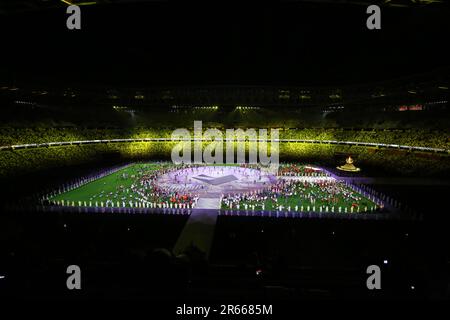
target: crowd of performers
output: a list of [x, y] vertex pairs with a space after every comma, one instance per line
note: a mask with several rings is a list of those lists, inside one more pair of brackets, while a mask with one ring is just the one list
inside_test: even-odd
[[[139, 169], [135, 174], [130, 176], [128, 173], [124, 173], [118, 177], [118, 184], [122, 180], [133, 179], [131, 185], [119, 184], [116, 191], [107, 193], [101, 191], [98, 195], [91, 197], [90, 201], [94, 201], [98, 205], [109, 207], [138, 207], [161, 208], [193, 208], [199, 197], [195, 194], [183, 192], [170, 191], [159, 187], [156, 182], [159, 176], [175, 170], [179, 170], [181, 167], [163, 166], [157, 170], [150, 170], [144, 167]], [[106, 199], [106, 203], [95, 201], [96, 199]]]
[[[260, 181], [262, 175], [259, 169], [251, 175], [247, 173], [240, 167], [227, 168], [219, 169], [211, 167], [210, 172], [204, 165], [192, 164], [175, 165], [168, 163], [160, 163], [158, 170], [152, 170], [148, 167], [142, 167], [132, 174], [128, 173], [123, 173], [118, 176], [117, 187], [115, 191], [107, 192], [103, 190], [98, 194], [90, 197], [89, 205], [112, 207], [138, 207], [161, 208], [194, 208], [199, 198], [197, 192], [202, 190], [196, 190], [188, 191], [190, 188], [173, 188], [161, 187], [158, 180], [161, 176], [168, 174], [173, 174], [172, 180], [176, 185], [185, 187], [189, 184], [193, 182], [197, 183], [199, 181], [192, 181], [190, 177], [196, 174], [199, 169], [206, 175], [215, 173], [217, 170], [229, 173], [238, 174], [248, 178], [253, 177], [255, 182]], [[131, 179], [132, 184], [124, 182]], [[182, 190], [177, 192], [175, 189]]]
[[198, 200], [198, 195], [188, 192], [169, 191], [158, 186], [157, 180], [160, 175], [166, 174], [180, 169], [181, 167], [176, 167], [171, 167], [160, 169], [161, 170], [147, 172], [140, 177], [138, 184], [134, 184], [130, 187], [133, 191], [146, 201], [155, 205], [158, 207], [171, 208], [193, 208]]
[[234, 210], [262, 210], [293, 211], [352, 212], [362, 212], [376, 209], [377, 205], [373, 202], [357, 193], [340, 181], [328, 179], [313, 181], [304, 181], [292, 179], [279, 179], [277, 183], [264, 190], [241, 194], [227, 195], [222, 198], [222, 208]]
[[[327, 177], [325, 172], [311, 167], [290, 164], [280, 167], [278, 179], [270, 182], [261, 184], [261, 189], [239, 194], [222, 195], [222, 209], [241, 210], [256, 210], [341, 212], [341, 210], [348, 212], [358, 212], [371, 211], [383, 206], [377, 204], [356, 192], [340, 181]], [[158, 179], [165, 174], [173, 175], [172, 179], [179, 185], [186, 185], [191, 182], [186, 177], [191, 176], [197, 173], [198, 168], [202, 167], [202, 173], [208, 174], [208, 169], [201, 165], [176, 165], [162, 165], [156, 170], [144, 166], [131, 173], [122, 173], [118, 178], [118, 186], [114, 192], [108, 192], [102, 191], [89, 199], [89, 205], [112, 207], [184, 208], [194, 208], [199, 198], [195, 190], [189, 193], [188, 188], [161, 188]], [[245, 168], [257, 169], [248, 178], [254, 182], [261, 181], [262, 173], [260, 168], [243, 165], [232, 168], [231, 173], [247, 176]], [[211, 173], [216, 172], [217, 168], [211, 168]], [[125, 181], [121, 185], [120, 180]], [[231, 171], [228, 167], [227, 173]]]
[[303, 165], [293, 164], [284, 164], [279, 167], [278, 171], [278, 175], [281, 176], [327, 176], [326, 172], [322, 171], [321, 169]]

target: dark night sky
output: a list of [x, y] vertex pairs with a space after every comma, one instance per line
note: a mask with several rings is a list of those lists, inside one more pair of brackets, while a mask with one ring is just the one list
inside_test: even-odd
[[449, 49], [447, 44], [450, 27], [448, 7], [406, 8], [382, 8], [382, 30], [371, 31], [366, 28], [366, 6], [282, 4], [244, 6], [236, 4], [220, 5], [184, 5], [172, 3], [149, 4], [100, 7], [82, 7], [82, 31], [70, 31], [65, 28], [65, 9], [2, 17], [0, 25], [2, 29], [1, 63], [0, 70], [2, 82], [65, 84], [99, 84], [133, 86], [168, 84], [277, 84], [322, 85], [347, 84], [384, 80], [437, 69], [448, 65]]

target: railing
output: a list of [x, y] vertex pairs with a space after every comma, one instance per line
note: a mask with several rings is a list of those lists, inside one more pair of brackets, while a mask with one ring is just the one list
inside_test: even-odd
[[377, 220], [400, 219], [400, 216], [396, 214], [382, 212], [366, 213], [355, 213], [321, 212], [299, 212], [291, 211], [293, 212], [285, 211], [266, 211], [254, 210], [256, 211], [248, 210], [220, 210], [219, 215], [224, 216], [253, 217], [278, 218], [297, 218], [328, 219], [333, 219], [356, 220]]
[[23, 211], [30, 212], [42, 212], [46, 213], [50, 212], [61, 213], [69, 213], [92, 214], [153, 214], [176, 215], [190, 215], [193, 209], [157, 208], [121, 207], [95, 207], [73, 206], [51, 205], [40, 204], [34, 205], [19, 205], [11, 205], [6, 208], [10, 211], [17, 212]]
[[[413, 151], [429, 152], [445, 154], [450, 154], [450, 149], [425, 147], [378, 143], [350, 141], [324, 140], [292, 139], [276, 139], [272, 140], [256, 139], [235, 139], [236, 142], [268, 142], [291, 143], [302, 143], [325, 144], [340, 145], [363, 146], [383, 148], [398, 149]], [[23, 144], [4, 146], [0, 146], [0, 151], [34, 148], [40, 148], [56, 146], [77, 145], [95, 144], [104, 143], [119, 143], [142, 142], [169, 142], [192, 141], [190, 142], [199, 141], [213, 141], [213, 139], [195, 138], [197, 139], [182, 139], [160, 138], [128, 138], [126, 139], [114, 139], [92, 140], [65, 141], [59, 142], [36, 143], [28, 144]]]

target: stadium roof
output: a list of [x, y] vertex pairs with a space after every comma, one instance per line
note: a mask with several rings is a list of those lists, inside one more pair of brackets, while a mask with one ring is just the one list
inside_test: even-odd
[[157, 85], [272, 85], [330, 86], [381, 81], [447, 68], [450, 54], [447, 41], [450, 28], [449, 9], [444, 4], [427, 1], [373, 1], [382, 5], [382, 30], [367, 30], [366, 25], [366, 1], [280, 1], [271, 3], [249, 4], [220, 2], [219, 4], [192, 2], [108, 0], [83, 1], [86, 5], [82, 10], [82, 30], [70, 30], [66, 28], [66, 3], [56, 0], [2, 0], [0, 4], [0, 11], [7, 14], [0, 19], [0, 29], [5, 30], [0, 55], [0, 82], [10, 86], [28, 83], [69, 86], [75, 84], [138, 87]]
[[[32, 11], [50, 9], [67, 6], [71, 4], [82, 5], [111, 5], [150, 2], [173, 2], [168, 0], [2, 0], [0, 3], [0, 13], [6, 13]], [[337, 0], [283, 0], [279, 2], [294, 3], [307, 3], [328, 4], [351, 5], [360, 5], [367, 6], [373, 4], [389, 7], [414, 7], [435, 4], [439, 4], [445, 2], [442, 0]]]

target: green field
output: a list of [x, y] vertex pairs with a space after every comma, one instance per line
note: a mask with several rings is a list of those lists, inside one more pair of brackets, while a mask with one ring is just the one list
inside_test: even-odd
[[[131, 189], [134, 184], [134, 189], [139, 189], [147, 195], [152, 193], [151, 187], [142, 187], [139, 182], [143, 176], [160, 169], [172, 167], [173, 165], [169, 163], [136, 163], [119, 170], [113, 173], [85, 184], [70, 191], [64, 192], [49, 198], [50, 202], [58, 205], [75, 206], [107, 206], [107, 202], [109, 207], [134, 207], [142, 201], [142, 196]], [[358, 212], [369, 211], [378, 207], [374, 202], [358, 193], [348, 187], [342, 187], [344, 191], [361, 199], [355, 200], [346, 198], [341, 195], [336, 195], [333, 199], [329, 193], [323, 191], [320, 187], [312, 185], [305, 189], [302, 185], [297, 185], [290, 190], [295, 194], [284, 196], [278, 196], [274, 202], [273, 197], [265, 200], [252, 200], [244, 199], [239, 202], [239, 210], [245, 210], [245, 204], [249, 210], [255, 205], [255, 210], [259, 210], [263, 209], [269, 211], [282, 210], [288, 210], [289, 206], [293, 212], [297, 205], [297, 210], [308, 211], [325, 212], [328, 205], [330, 213], [334, 206], [334, 212], [338, 212], [338, 208], [341, 207], [343, 213], [347, 207], [347, 212], [351, 212], [351, 207], [353, 206], [353, 212]], [[148, 202], [160, 203], [170, 201], [173, 195], [168, 194], [160, 197], [154, 196], [148, 196]], [[222, 209], [231, 209], [223, 200], [222, 205]], [[314, 203], [310, 200], [311, 195], [315, 199]], [[237, 210], [237, 206], [233, 206], [232, 210]]]
[[[142, 176], [156, 170], [173, 167], [172, 163], [136, 163], [103, 177], [66, 192], [61, 193], [50, 198], [49, 201], [56, 204], [70, 206], [101, 206], [102, 202], [105, 207], [108, 200], [113, 202], [108, 206], [119, 207], [132, 207], [131, 200], [134, 204], [141, 201], [141, 196], [131, 189], [132, 185], [138, 186]], [[149, 198], [149, 201], [157, 203], [165, 202], [170, 200], [172, 196], [168, 196], [156, 198]], [[151, 188], [145, 188], [146, 194], [151, 193]], [[219, 163], [214, 166], [220, 166]], [[238, 164], [229, 164], [235, 166]]]
[[101, 202], [107, 203], [105, 202], [109, 200], [113, 201], [115, 206], [117, 201], [122, 202], [126, 202], [126, 207], [130, 206], [128, 203], [130, 200], [134, 202], [138, 195], [130, 190], [130, 188], [133, 183], [137, 183], [142, 175], [149, 172], [160, 169], [163, 166], [159, 164], [134, 164], [132, 165], [106, 176], [93, 181], [73, 190], [57, 195], [49, 199], [51, 201], [60, 201], [70, 205], [73, 201], [76, 206], [80, 200], [83, 206], [85, 201], [88, 206], [89, 202], [94, 206], [96, 201], [99, 206]]
[[[293, 212], [296, 206], [300, 211], [312, 211], [319, 212], [322, 206], [322, 212], [325, 212], [327, 205], [330, 213], [332, 211], [332, 207], [334, 207], [334, 212], [338, 212], [340, 206], [343, 213], [347, 207], [347, 212], [350, 213], [352, 205], [355, 205], [352, 212], [358, 212], [369, 211], [377, 208], [377, 204], [359, 193], [347, 187], [343, 188], [348, 192], [349, 192], [360, 200], [348, 199], [342, 196], [337, 196], [333, 199], [330, 199], [330, 194], [322, 191], [319, 187], [312, 186], [306, 189], [300, 188], [294, 188], [293, 190], [296, 194], [289, 196], [278, 196], [275, 202], [271, 197], [263, 201], [259, 200], [241, 200], [239, 203], [239, 209], [235, 205], [232, 209], [223, 201], [221, 205], [222, 209], [235, 210], [245, 210], [245, 204], [249, 210], [254, 205], [256, 210], [274, 211], [279, 210], [280, 206], [282, 207], [281, 211], [286, 211], [290, 207]], [[313, 204], [309, 197], [314, 194], [315, 201]]]

